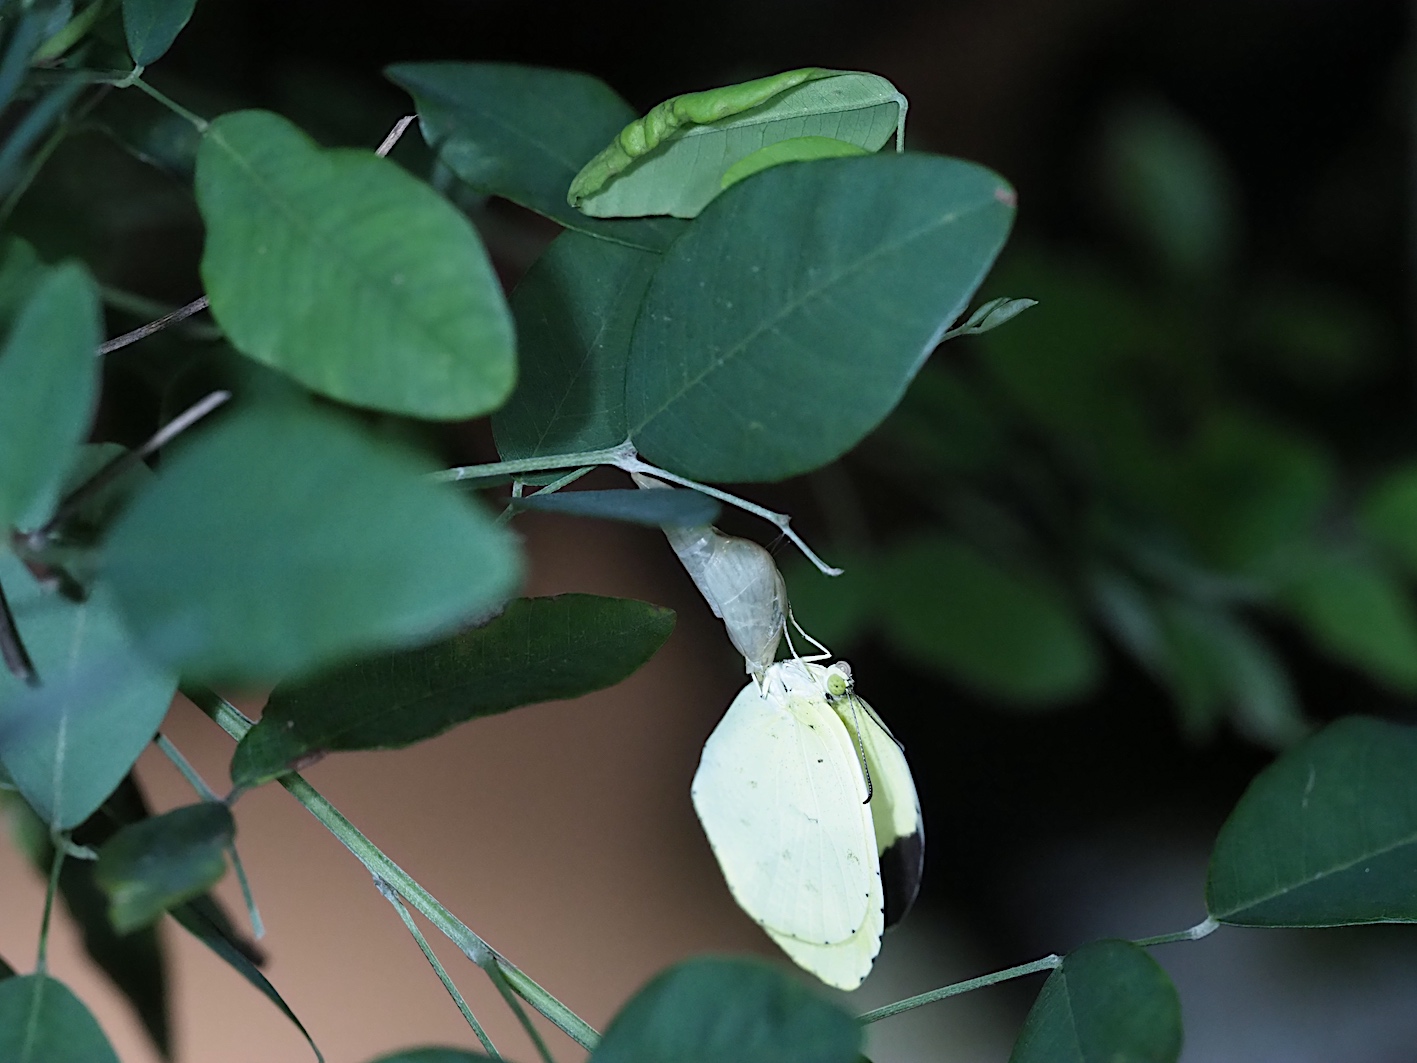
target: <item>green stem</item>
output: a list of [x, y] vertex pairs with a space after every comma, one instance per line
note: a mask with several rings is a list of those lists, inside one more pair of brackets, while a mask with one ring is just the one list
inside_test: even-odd
[[[159, 748], [175, 766], [200, 797], [205, 801], [218, 802], [223, 801], [210, 787], [175, 745], [160, 733], [155, 740]], [[254, 937], [258, 940], [264, 937], [265, 929], [249, 880], [238, 850], [233, 842], [227, 849], [243, 898]]]
[[950, 997], [1010, 980], [1059, 967], [1063, 961], [1061, 956], [1054, 954], [1043, 958], [990, 974], [955, 983], [870, 1011], [859, 1016], [858, 1021], [864, 1025], [897, 1015], [906, 1011]]
[[519, 1002], [511, 985], [499, 966], [495, 964], [487, 968], [487, 974], [511, 1011], [512, 1010], [535, 1047], [543, 1063], [556, 1063], [540, 1034]]
[[52, 838], [53, 854], [47, 888], [38, 943], [36, 963], [36, 973], [45, 974], [47, 967], [47, 949], [54, 902], [57, 894], [60, 874], [68, 852], [68, 835], [55, 834]]
[[445, 482], [458, 482], [557, 470], [582, 466], [615, 465], [629, 455], [633, 455], [633, 449], [627, 442], [612, 448], [506, 461], [448, 469], [432, 474], [433, 479]]
[[[300, 775], [291, 772], [278, 781], [375, 876], [387, 882], [497, 984], [496, 972], [527, 1002], [581, 1046], [592, 1051], [600, 1039], [592, 1027], [534, 981], [523, 974], [455, 916], [369, 840]], [[250, 729], [253, 723], [233, 706], [207, 688], [183, 687], [183, 693], [238, 742]]]
[[477, 1019], [420, 930], [395, 890], [385, 881], [376, 877], [374, 881], [377, 889], [393, 906], [446, 990], [489, 1055], [499, 1061], [502, 1057]]
[[209, 122], [176, 102], [149, 84], [141, 78], [142, 68], [137, 67], [124, 83], [120, 82], [117, 87], [126, 87], [130, 85], [137, 88], [194, 126], [199, 134], [204, 135], [209, 127]]
[[1205, 920], [1193, 927], [1186, 930], [1135, 940], [1131, 943], [1143, 948], [1178, 942], [1199, 940], [1214, 932], [1222, 924], [1208, 916]]

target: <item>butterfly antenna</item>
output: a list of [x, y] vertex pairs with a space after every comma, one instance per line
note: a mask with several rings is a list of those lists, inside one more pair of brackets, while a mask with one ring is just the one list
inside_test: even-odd
[[862, 804], [869, 804], [873, 795], [873, 783], [864, 748], [864, 743], [856, 705], [857, 699], [849, 689], [845, 695], [850, 701], [859, 759], [867, 787], [867, 795]]

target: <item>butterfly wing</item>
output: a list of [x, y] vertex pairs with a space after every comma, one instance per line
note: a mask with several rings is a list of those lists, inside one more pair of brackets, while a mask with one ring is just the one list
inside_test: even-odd
[[[924, 827], [917, 791], [904, 753], [871, 707], [853, 693], [859, 709], [857, 720], [874, 791], [870, 805], [885, 896], [885, 926], [893, 926], [905, 916], [918, 894], [924, 864]], [[838, 711], [848, 711], [843, 705]]]
[[801, 664], [790, 661], [771, 666], [763, 692], [753, 683], [742, 690], [708, 741], [692, 788], [694, 805], [735, 900], [799, 963], [831, 984], [852, 989], [865, 976], [879, 947], [883, 900], [873, 824], [852, 738]]

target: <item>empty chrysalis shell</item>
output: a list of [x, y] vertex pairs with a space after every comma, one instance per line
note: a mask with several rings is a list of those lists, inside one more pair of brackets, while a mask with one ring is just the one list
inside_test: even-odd
[[[787, 597], [785, 583], [769, 551], [753, 541], [725, 534], [712, 526], [681, 527], [665, 525], [663, 529], [675, 553], [714, 612], [725, 624], [730, 640], [745, 659], [746, 670], [760, 680], [775, 659], [786, 621]], [[637, 472], [631, 476], [641, 489], [665, 488], [669, 486]]]

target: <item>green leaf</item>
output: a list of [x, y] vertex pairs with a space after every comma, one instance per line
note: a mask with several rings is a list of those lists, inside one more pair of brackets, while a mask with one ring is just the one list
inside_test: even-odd
[[736, 162], [725, 171], [720, 180], [720, 189], [725, 189], [755, 174], [783, 163], [813, 161], [828, 158], [852, 157], [871, 153], [865, 149], [847, 141], [821, 136], [800, 136], [770, 143]]
[[30, 806], [52, 827], [66, 830], [86, 820], [116, 787], [156, 732], [176, 690], [176, 676], [142, 656], [122, 622], [105, 583], [95, 584], [85, 602], [77, 604], [41, 588], [18, 559], [0, 555], [0, 584], [4, 585], [21, 636], [35, 664], [42, 685], [29, 688], [7, 670], [0, 671], [0, 757]]
[[63, 983], [41, 974], [9, 978], [0, 982], [0, 1058], [7, 1063], [118, 1063], [118, 1058], [96, 1020], [85, 1006]]
[[633, 600], [569, 594], [547, 598], [516, 599], [495, 620], [433, 645], [355, 663], [295, 684], [276, 687], [258, 724], [240, 741], [232, 761], [232, 779], [237, 786], [251, 787], [286, 772], [292, 763], [314, 752], [401, 747], [429, 738], [465, 721], [533, 703], [579, 696], [620, 682], [647, 661], [667, 639], [675, 620], [672, 611]]
[[1226, 266], [1233, 255], [1240, 230], [1240, 205], [1233, 177], [1223, 156], [1201, 127], [1160, 102], [1147, 101], [1122, 107], [1111, 117], [1104, 138], [1103, 160], [1107, 202], [1124, 226], [1170, 271], [1183, 277], [1212, 274]]
[[[67, 859], [60, 869], [59, 894], [82, 935], [84, 949], [132, 1005], [161, 1056], [171, 1058], [171, 1043], [167, 1004], [167, 980], [163, 952], [156, 928], [150, 927], [124, 935], [117, 934], [108, 920], [108, 899], [94, 881], [94, 860]], [[120, 822], [147, 815], [146, 805], [130, 774], [99, 810], [72, 832], [75, 844], [95, 848], [112, 836]], [[5, 802], [11, 821], [11, 835], [30, 861], [37, 876], [47, 876], [55, 859], [48, 829], [22, 799]]]
[[566, 192], [578, 169], [635, 116], [633, 110], [606, 84], [586, 74], [513, 64], [440, 62], [398, 64], [387, 69], [387, 76], [414, 96], [424, 137], [445, 165], [476, 191], [502, 196], [568, 227], [604, 239], [654, 251], [661, 250], [683, 231], [684, 223], [670, 219], [608, 220], [592, 219], [567, 205]]
[[624, 521], [656, 527], [666, 525], [687, 527], [710, 524], [716, 520], [721, 507], [716, 500], [697, 491], [675, 489], [653, 491], [627, 490], [567, 491], [550, 494], [536, 494], [513, 500], [512, 504], [516, 509]]
[[189, 674], [245, 680], [288, 676], [355, 653], [424, 641], [499, 604], [518, 582], [520, 565], [514, 541], [462, 492], [427, 480], [425, 463], [398, 448], [366, 437], [343, 420], [291, 405], [234, 414], [172, 454], [156, 481], [117, 521], [105, 546], [105, 563], [117, 597], [137, 637], [153, 653]]
[[714, 957], [687, 960], [656, 976], [614, 1017], [590, 1063], [793, 1063], [857, 1063], [863, 1033], [853, 1017], [782, 972], [759, 961]]
[[1417, 464], [1409, 464], [1394, 470], [1369, 489], [1360, 506], [1359, 518], [1364, 531], [1374, 540], [1388, 550], [1410, 575], [1417, 575]]
[[451, 204], [391, 161], [355, 149], [322, 149], [289, 122], [269, 112], [245, 111], [224, 115], [210, 126], [199, 149], [195, 179], [198, 204], [207, 228], [201, 271], [214, 317], [243, 354], [286, 372], [313, 390], [344, 402], [429, 419], [461, 419], [483, 415], [500, 406], [513, 388], [516, 369], [512, 325], [500, 287], [476, 230]]
[[1280, 599], [1319, 647], [1337, 658], [1364, 669], [1376, 679], [1401, 692], [1417, 692], [1417, 615], [1405, 588], [1378, 561], [1354, 554], [1314, 549], [1295, 559], [1280, 588]]
[[884, 617], [886, 631], [894, 646], [903, 653], [993, 697], [1021, 705], [1043, 705], [1077, 698], [1098, 680], [1102, 665], [1093, 637], [1068, 598], [1045, 578], [1023, 567], [1005, 568], [961, 541], [941, 537], [913, 542], [897, 549], [881, 566], [876, 607]]
[[492, 425], [499, 453], [504, 460], [607, 448], [622, 443], [629, 435], [624, 409], [625, 370], [634, 322], [648, 284], [661, 259], [656, 254], [566, 231], [535, 261], [509, 300], [518, 331], [522, 374], [510, 400], [493, 416]]
[[181, 926], [200, 940], [274, 1004], [304, 1036], [318, 1060], [323, 1063], [324, 1057], [306, 1029], [277, 991], [242, 948], [224, 914], [209, 897], [203, 896], [178, 906], [169, 912]]
[[[745, 174], [730, 180], [727, 175], [734, 165], [773, 143], [807, 137], [845, 142], [865, 153], [879, 150], [893, 135], [902, 147], [906, 100], [887, 79], [868, 73], [802, 68], [734, 85], [680, 95], [665, 101], [629, 125], [581, 169], [569, 186], [567, 201], [582, 212], [599, 217], [666, 215], [695, 218], [717, 194]], [[773, 164], [762, 160], [761, 169]]]
[[378, 1058], [370, 1063], [480, 1063], [490, 1061], [490, 1057], [456, 1048], [431, 1047], [397, 1051]]
[[226, 869], [225, 852], [235, 837], [235, 824], [226, 805], [209, 801], [181, 808], [125, 827], [101, 848], [95, 871], [96, 881], [108, 896], [110, 920], [116, 930], [123, 934], [152, 923], [171, 907], [201, 894], [221, 879]]
[[[44, 513], [55, 503], [58, 486], [73, 457], [73, 452], [86, 436], [97, 398], [98, 364], [95, 351], [100, 340], [98, 293], [92, 280], [83, 266], [71, 262], [46, 271], [38, 281], [18, 277], [19, 283], [34, 287], [18, 309], [0, 351], [0, 425], [5, 433], [0, 448], [0, 533], [36, 509]], [[0, 280], [18, 279], [6, 268]]]
[[631, 438], [645, 458], [700, 481], [780, 480], [829, 463], [853, 446], [890, 412], [947, 327], [961, 313], [1005, 240], [1013, 215], [1013, 192], [999, 176], [970, 163], [934, 156], [908, 154], [819, 161], [810, 166], [779, 166], [724, 191], [668, 251], [650, 286], [633, 337], [626, 378], [626, 405]]
[[2, 957], [0, 957], [0, 981], [14, 977], [16, 973], [13, 967]]
[[1207, 884], [1207, 907], [1212, 917], [1222, 922], [1253, 926], [1327, 926], [1382, 922], [1417, 922], [1417, 749], [1417, 728], [1357, 716], [1343, 718], [1286, 752], [1253, 780], [1222, 828], [1212, 853]]
[[1175, 1063], [1183, 1043], [1179, 998], [1163, 969], [1142, 949], [1125, 941], [1108, 940], [1089, 943], [1067, 955], [1060, 966], [1050, 975], [1028, 1015], [1010, 1058], [1010, 1063]]
[[196, 0], [122, 0], [122, 12], [124, 31], [130, 54], [136, 64], [143, 66], [150, 65], [166, 53], [189, 20], [195, 7]]

